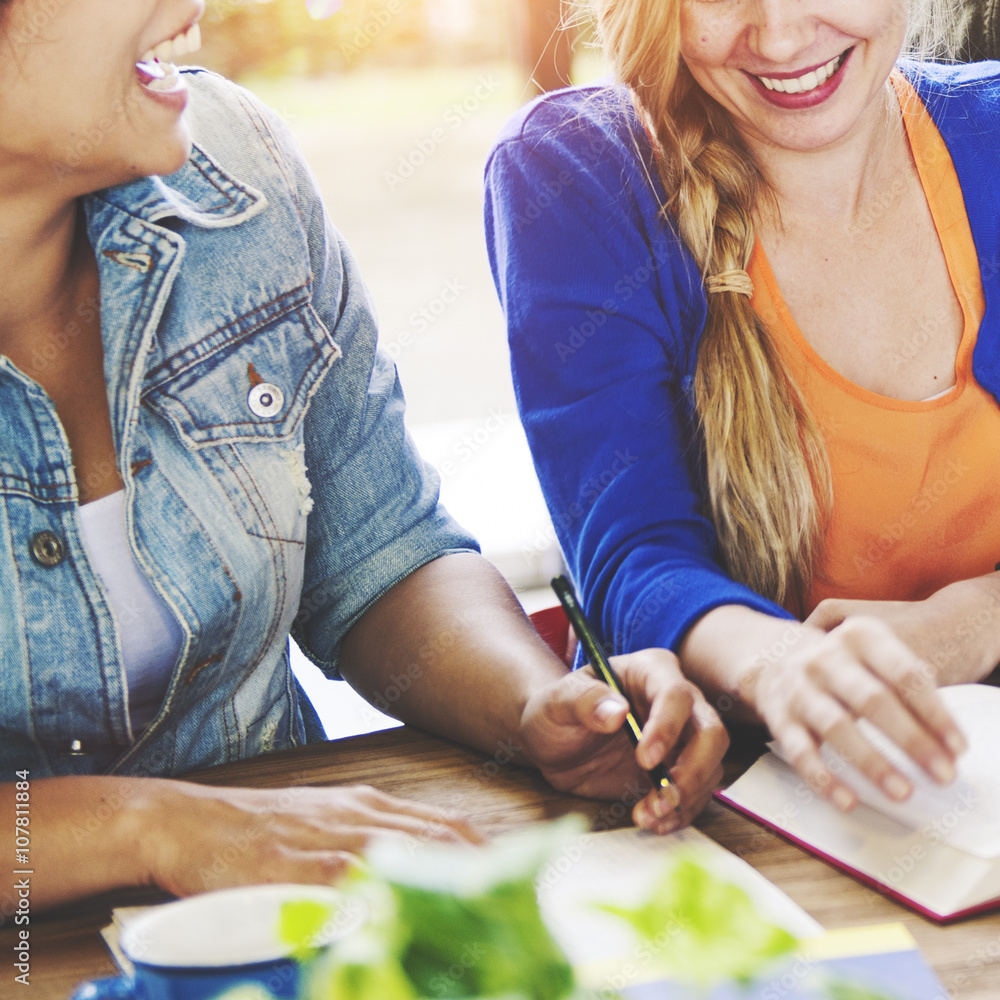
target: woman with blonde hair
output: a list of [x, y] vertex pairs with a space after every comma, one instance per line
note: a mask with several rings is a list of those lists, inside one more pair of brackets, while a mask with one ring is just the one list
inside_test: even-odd
[[826, 739], [896, 800], [909, 796], [912, 784], [868, 745], [856, 723], [863, 717], [880, 726], [937, 781], [949, 781], [965, 742], [936, 692], [937, 685], [983, 679], [1000, 660], [1000, 522], [994, 498], [1000, 471], [1000, 327], [996, 312], [999, 212], [989, 185], [1000, 150], [1000, 67], [989, 63], [963, 67], [899, 60], [905, 45], [926, 55], [950, 18], [943, 5], [890, 0], [599, 0], [591, 6], [618, 84], [572, 89], [540, 99], [510, 123], [487, 165], [487, 228], [494, 274], [507, 318], [518, 403], [560, 541], [591, 615], [615, 651], [666, 646], [724, 714], [763, 721], [802, 774], [842, 809], [856, 804], [855, 791], [824, 767], [818, 747]]

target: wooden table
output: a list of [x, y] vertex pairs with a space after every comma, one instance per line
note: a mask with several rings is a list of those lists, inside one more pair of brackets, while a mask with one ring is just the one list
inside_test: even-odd
[[[469, 816], [484, 833], [496, 834], [527, 823], [557, 817], [572, 811], [583, 812], [602, 828], [628, 825], [628, 811], [622, 803], [597, 803], [554, 792], [536, 774], [414, 730], [401, 728], [283, 752], [205, 771], [191, 778], [206, 784], [274, 787], [368, 783], [397, 796], [410, 798]], [[908, 926], [954, 1000], [997, 1000], [1000, 996], [1000, 913], [940, 928], [842, 874], [718, 803], [711, 804], [696, 825], [706, 834], [753, 865], [826, 927], [901, 921]], [[64, 1000], [79, 981], [116, 972], [98, 931], [110, 921], [111, 907], [157, 901], [165, 897], [136, 891], [97, 897], [55, 916], [32, 918], [30, 987], [22, 994], [32, 1000]], [[14, 929], [8, 926], [0, 930], [0, 951], [4, 956], [0, 993], [2, 998], [22, 995], [13, 979]], [[738, 741], [728, 759], [727, 780], [731, 780], [754, 759], [756, 746]]]

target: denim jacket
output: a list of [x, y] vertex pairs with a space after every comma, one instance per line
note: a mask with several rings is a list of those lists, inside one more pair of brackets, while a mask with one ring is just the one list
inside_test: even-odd
[[188, 70], [194, 150], [182, 170], [167, 178], [150, 177], [92, 195], [84, 201], [88, 233], [98, 261], [106, 380], [119, 471], [125, 483], [126, 529], [134, 557], [179, 623], [184, 639], [160, 713], [138, 738], [131, 730], [115, 620], [81, 543], [77, 520], [78, 490], [67, 441], [51, 402], [40, 386], [0, 355], [0, 653], [0, 754], [9, 780], [15, 766], [37, 777], [55, 774], [171, 775], [302, 743], [305, 737], [300, 697], [287, 663], [290, 629], [313, 661], [334, 677], [343, 634], [379, 596], [417, 567], [443, 554], [476, 546], [438, 504], [438, 476], [422, 463], [403, 427], [403, 396], [391, 361], [376, 352], [376, 328], [369, 299], [345, 242], [326, 220], [314, 182], [283, 126], [243, 91], [209, 72]]

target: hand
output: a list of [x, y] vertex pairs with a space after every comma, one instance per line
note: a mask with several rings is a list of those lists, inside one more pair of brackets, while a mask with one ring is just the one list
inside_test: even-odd
[[[590, 667], [567, 674], [535, 692], [525, 706], [518, 743], [554, 788], [584, 796], [607, 799], [621, 798], [631, 788], [649, 789], [649, 779], [643, 772], [664, 761], [669, 767], [675, 784], [673, 790], [644, 794], [631, 813], [635, 824], [663, 834], [691, 821], [705, 805], [721, 777], [721, 761], [729, 742], [723, 725], [698, 688], [685, 679], [673, 654], [659, 648], [611, 658], [638, 719], [646, 719], [639, 745], [634, 750], [622, 729], [629, 706], [594, 675]], [[679, 800], [680, 816], [674, 810]]]
[[869, 617], [849, 617], [826, 633], [810, 627], [800, 627], [792, 641], [782, 644], [783, 653], [760, 658], [747, 674], [745, 695], [769, 728], [785, 756], [812, 786], [845, 812], [857, 805], [856, 793], [825, 766], [818, 749], [824, 740], [893, 800], [904, 800], [912, 791], [910, 782], [881, 756], [862, 735], [855, 722], [866, 717], [896, 743], [936, 781], [944, 784], [954, 777], [954, 758], [965, 750], [965, 741], [937, 694], [934, 669], [909, 649], [882, 620]]
[[850, 616], [861, 615], [881, 619], [918, 656], [933, 666], [939, 684], [977, 682], [990, 674], [1000, 661], [1000, 589], [995, 575], [960, 582], [944, 587], [925, 600], [914, 602], [840, 600], [832, 599], [821, 601], [805, 623], [829, 632]]
[[271, 882], [330, 884], [344, 874], [374, 837], [387, 835], [455, 842], [482, 843], [482, 839], [467, 823], [415, 802], [394, 798], [366, 786], [322, 788], [298, 787], [275, 790], [206, 787], [183, 782], [159, 782], [153, 803], [145, 812], [146, 828], [135, 832], [150, 882], [179, 896], [235, 885]]

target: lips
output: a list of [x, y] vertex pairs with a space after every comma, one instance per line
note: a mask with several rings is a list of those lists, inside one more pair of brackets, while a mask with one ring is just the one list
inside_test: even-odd
[[839, 69], [847, 55], [845, 52], [819, 67], [807, 71], [797, 76], [785, 74], [776, 77], [757, 76], [768, 90], [791, 94], [808, 93], [823, 85]]
[[186, 98], [186, 87], [178, 69], [175, 60], [199, 50], [201, 46], [201, 33], [199, 24], [194, 22], [172, 37], [161, 42], [145, 52], [141, 58], [135, 65], [136, 76], [140, 84], [146, 91], [163, 97], [172, 96], [177, 99]]
[[801, 71], [766, 75], [746, 74], [758, 92], [770, 103], [787, 110], [799, 110], [811, 108], [824, 102], [837, 90], [843, 79], [845, 70], [854, 51], [853, 47], [824, 63]]

